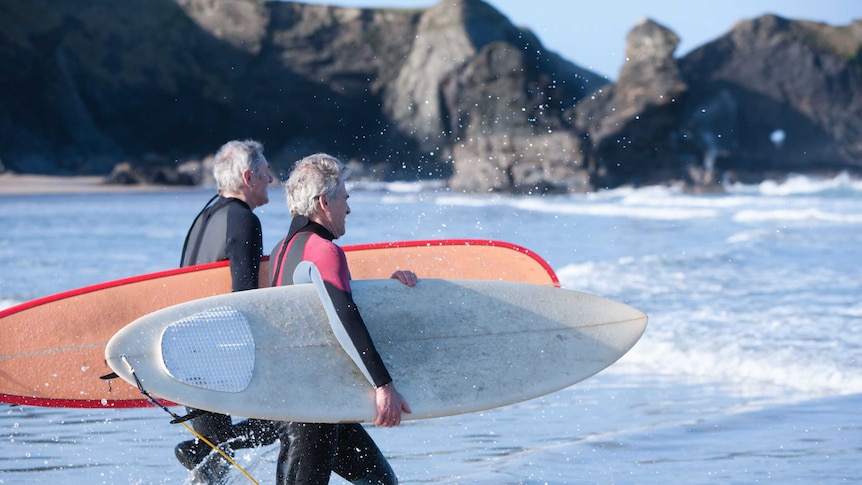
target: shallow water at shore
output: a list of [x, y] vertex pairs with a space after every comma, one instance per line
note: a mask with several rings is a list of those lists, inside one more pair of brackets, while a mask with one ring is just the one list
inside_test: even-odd
[[[604, 372], [572, 387], [538, 399], [481, 413], [408, 423], [396, 429], [369, 429], [405, 484], [680, 483], [852, 483], [858, 479], [862, 445], [862, 335], [855, 331], [862, 322], [862, 188], [855, 181], [798, 179], [783, 185], [738, 186], [725, 195], [693, 196], [658, 188], [554, 197], [476, 197], [408, 186], [353, 190], [345, 244], [428, 238], [489, 238], [523, 245], [547, 259], [565, 286], [623, 301], [645, 311], [651, 317], [646, 333], [632, 351]], [[95, 283], [175, 267], [188, 223], [209, 197], [207, 189], [171, 192], [0, 197], [0, 307]], [[58, 409], [0, 405], [0, 483], [134, 484], [185, 483], [189, 476], [173, 457], [173, 446], [190, 435], [159, 408], [124, 410]], [[239, 462], [262, 484], [274, 481], [277, 446], [238, 453]], [[271, 190], [271, 203], [259, 209], [268, 249], [286, 230], [286, 209], [277, 190]], [[251, 483], [236, 471], [230, 483]]]
[[[664, 378], [632, 381], [629, 376], [602, 374], [574, 387], [537, 400], [477, 414], [406, 423], [397, 429], [369, 429], [404, 483], [460, 484], [541, 483], [659, 483], [668, 480], [678, 483], [852, 483], [857, 478], [862, 428], [862, 398], [859, 394], [781, 403], [728, 397], [723, 387], [705, 384], [680, 384]], [[181, 426], [168, 424], [167, 414], [157, 408], [111, 411], [8, 407], [0, 415], [6, 441], [0, 465], [3, 483], [184, 483], [189, 478], [172, 456], [173, 445], [189, 436]], [[273, 483], [278, 446], [240, 452], [236, 460], [260, 483]], [[229, 483], [251, 483], [234, 470]]]

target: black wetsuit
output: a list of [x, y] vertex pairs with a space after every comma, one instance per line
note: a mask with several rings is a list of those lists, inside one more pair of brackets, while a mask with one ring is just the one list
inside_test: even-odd
[[[397, 484], [397, 479], [386, 458], [360, 424], [331, 424], [286, 422], [280, 428], [281, 449], [278, 459], [276, 484], [328, 484], [332, 471], [354, 484]], [[273, 250], [270, 260], [273, 286], [293, 284], [293, 272], [301, 261], [312, 261], [321, 273], [327, 292], [354, 347], [362, 357], [361, 364], [376, 386], [387, 384], [392, 380], [373, 344], [350, 291], [347, 263], [343, 250], [332, 242], [334, 236], [323, 227], [302, 217], [295, 217], [288, 234]], [[311, 382], [297, 385], [313, 385]]]
[[[186, 238], [180, 266], [184, 266], [229, 260], [232, 279], [232, 292], [258, 288], [260, 263], [262, 252], [262, 233], [260, 221], [247, 204], [239, 199], [217, 196], [211, 200], [195, 219]], [[272, 444], [278, 437], [274, 421], [250, 419], [233, 424], [230, 416], [214, 413], [206, 413], [192, 420], [193, 428], [214, 443], [232, 450]]]
[[227, 198], [218, 195], [198, 214], [189, 231], [184, 245], [181, 263], [182, 267], [225, 260], [229, 260], [232, 279], [232, 292], [258, 288], [260, 259], [262, 254], [262, 231], [260, 221], [245, 202], [235, 198]]

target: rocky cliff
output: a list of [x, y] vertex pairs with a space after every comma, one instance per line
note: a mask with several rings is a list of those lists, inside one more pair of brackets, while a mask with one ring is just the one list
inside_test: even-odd
[[3, 1], [0, 5], [0, 166], [21, 173], [106, 174], [120, 161], [170, 181], [163, 168], [208, 155], [227, 139], [251, 137], [264, 141], [271, 164], [283, 171], [297, 158], [314, 151], [327, 151], [352, 162], [362, 176], [383, 179], [446, 178], [455, 190], [525, 192], [572, 191], [619, 185], [684, 181], [693, 186], [710, 186], [728, 174], [757, 177], [770, 172], [861, 169], [862, 162], [862, 20], [841, 28], [768, 16], [739, 23], [731, 32], [680, 59], [675, 58], [676, 34], [648, 19], [635, 26], [627, 37], [627, 62], [614, 85], [547, 50], [531, 32], [519, 28], [482, 0], [443, 1], [428, 9], [357, 9], [252, 0]]
[[[741, 22], [727, 34], [684, 57], [679, 63], [681, 73], [689, 89], [689, 102], [679, 124], [681, 145], [695, 148], [693, 156], [704, 160], [718, 171], [730, 170], [745, 172], [836, 170], [862, 167], [862, 19], [846, 26], [836, 27], [805, 21], [793, 21], [770, 15]], [[680, 153], [686, 153], [686, 147], [680, 145]]]

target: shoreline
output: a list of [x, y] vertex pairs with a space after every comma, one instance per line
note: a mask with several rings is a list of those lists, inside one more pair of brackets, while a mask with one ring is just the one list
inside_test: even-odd
[[64, 176], [46, 175], [12, 174], [0, 174], [0, 197], [22, 195], [90, 194], [98, 193], [161, 192], [192, 190], [198, 186], [180, 186], [149, 184], [127, 185], [111, 184], [105, 183], [106, 178], [102, 176]]
[[[0, 173], [0, 198], [4, 197], [28, 195], [94, 194], [103, 193], [140, 193], [193, 191], [202, 187], [201, 185], [136, 184], [114, 184], [106, 182], [107, 177], [98, 175], [74, 175], [70, 176], [34, 174]], [[862, 180], [862, 175], [845, 172], [820, 172], [801, 175], [821, 180], [829, 180], [846, 174], [851, 180]], [[699, 194], [720, 193], [724, 191], [723, 184], [718, 185], [685, 187], [691, 194]], [[747, 184], [761, 183], [766, 180], [770, 180], [780, 183], [787, 180], [794, 173], [786, 173], [769, 177], [759, 182], [748, 182]], [[674, 186], [674, 183], [668, 182], [664, 186]], [[277, 181], [274, 185], [280, 185]]]

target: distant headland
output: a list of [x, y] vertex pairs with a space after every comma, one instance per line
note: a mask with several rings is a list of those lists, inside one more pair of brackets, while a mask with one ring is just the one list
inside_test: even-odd
[[862, 173], [862, 18], [842, 27], [769, 15], [739, 22], [726, 34], [680, 58], [673, 57], [679, 41], [675, 33], [648, 18], [634, 26], [627, 37], [626, 62], [614, 83], [544, 48], [536, 34], [516, 26], [483, 0], [446, 0], [426, 9], [358, 9], [258, 0], [131, 0], [97, 5], [33, 0], [9, 3], [1, 20], [0, 173], [97, 176], [119, 185], [193, 185], [205, 182], [207, 159], [225, 141], [241, 137], [261, 140], [274, 171], [285, 173], [296, 159], [313, 152], [329, 152], [350, 163], [358, 178], [373, 180], [443, 179], [455, 191], [518, 193], [578, 192], [629, 185], [680, 184], [693, 191], [718, 191], [727, 180], [752, 182], [789, 173]]

